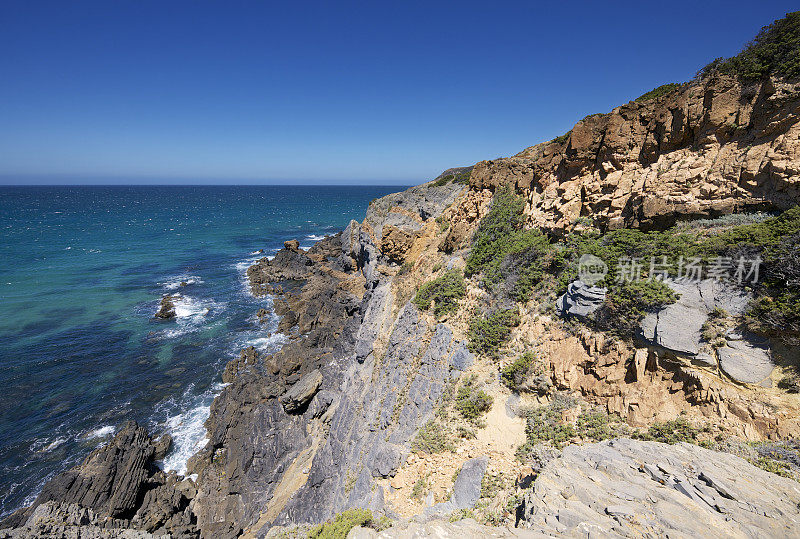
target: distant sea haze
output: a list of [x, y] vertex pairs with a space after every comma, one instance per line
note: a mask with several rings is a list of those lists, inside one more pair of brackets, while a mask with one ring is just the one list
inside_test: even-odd
[[[277, 332], [277, 317], [261, 325], [254, 316], [259, 308], [271, 309], [271, 298], [255, 298], [247, 291], [245, 269], [260, 257], [273, 255], [286, 239], [298, 239], [303, 247], [343, 229], [351, 219], [362, 220], [370, 200], [403, 189], [394, 186], [123, 186], [33, 187], [0, 187], [0, 331], [0, 490], [0, 512], [3, 516], [32, 501], [46, 479], [78, 462], [126, 420], [135, 419], [156, 433], [170, 432], [175, 444], [163, 466], [183, 472], [187, 458], [205, 444], [204, 423], [214, 396], [222, 389], [221, 374], [225, 364], [249, 344], [265, 351], [276, 350], [285, 338]], [[178, 294], [175, 321], [152, 320], [163, 293]]]

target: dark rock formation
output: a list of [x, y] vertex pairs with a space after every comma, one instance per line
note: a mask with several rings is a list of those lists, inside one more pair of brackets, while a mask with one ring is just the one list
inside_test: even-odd
[[173, 297], [169, 295], [163, 296], [161, 301], [159, 310], [155, 313], [154, 317], [158, 319], [165, 320], [171, 319], [176, 317], [175, 305], [174, 304]]
[[473, 508], [480, 497], [482, 482], [488, 462], [488, 456], [483, 456], [471, 459], [464, 463], [454, 483], [452, 496], [449, 500], [436, 504], [425, 509], [424, 516], [441, 515], [447, 515], [455, 511]]
[[606, 289], [601, 287], [589, 286], [578, 280], [573, 282], [568, 286], [567, 290], [557, 301], [556, 305], [559, 313], [563, 316], [574, 316], [585, 317], [597, 310], [603, 304], [606, 294]]
[[297, 382], [279, 399], [284, 408], [287, 413], [296, 413], [302, 410], [311, 400], [317, 392], [323, 380], [321, 373], [317, 368], [304, 376]]
[[128, 422], [110, 442], [94, 451], [79, 465], [57, 476], [46, 484], [32, 506], [17, 512], [0, 524], [2, 528], [23, 527], [46, 535], [48, 529], [57, 536], [61, 525], [70, 528], [88, 526], [86, 531], [78, 530], [80, 536], [92, 536], [94, 527], [101, 526], [106, 536], [114, 536], [120, 528], [131, 528], [150, 532], [161, 531], [187, 536], [197, 535], [190, 503], [194, 495], [194, 487], [190, 480], [181, 480], [173, 474], [166, 474], [157, 468], [154, 460], [165, 455], [171, 442], [170, 437], [163, 437], [157, 441], [150, 438], [145, 429], [134, 422]]

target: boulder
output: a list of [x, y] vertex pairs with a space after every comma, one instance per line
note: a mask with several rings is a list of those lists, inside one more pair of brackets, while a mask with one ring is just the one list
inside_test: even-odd
[[296, 413], [302, 410], [311, 400], [317, 392], [322, 384], [323, 378], [322, 374], [319, 369], [315, 369], [304, 376], [297, 382], [282, 396], [279, 399], [284, 408], [287, 413]]
[[574, 316], [585, 317], [597, 310], [605, 301], [606, 289], [604, 288], [587, 285], [580, 280], [576, 280], [569, 285], [566, 292], [557, 301], [557, 309], [562, 316]]
[[288, 240], [284, 242], [284, 247], [288, 250], [294, 252], [298, 252], [299, 248], [299, 241], [295, 239], [291, 239], [293, 240]]
[[480, 497], [482, 481], [488, 464], [488, 456], [482, 456], [471, 459], [464, 463], [459, 473], [453, 486], [453, 493], [449, 500], [425, 508], [424, 513], [426, 517], [432, 516], [437, 514], [444, 515], [463, 509], [470, 509], [474, 507]]
[[751, 384], [757, 384], [768, 378], [776, 366], [772, 361], [769, 348], [766, 342], [757, 340], [754, 336], [749, 336], [748, 341], [743, 338], [734, 340], [729, 334], [726, 346], [717, 349], [720, 367], [725, 373], [736, 381]]
[[707, 279], [698, 282], [686, 279], [668, 280], [664, 282], [679, 295], [679, 299], [674, 303], [656, 312], [647, 314], [640, 324], [640, 336], [651, 344], [682, 354], [695, 356], [701, 352], [702, 327], [708, 318], [708, 314], [715, 308], [723, 309], [733, 316], [742, 314], [750, 297], [741, 291], [718, 281]]

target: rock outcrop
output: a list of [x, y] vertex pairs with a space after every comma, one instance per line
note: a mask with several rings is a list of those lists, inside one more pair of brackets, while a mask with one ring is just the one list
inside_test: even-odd
[[574, 281], [568, 286], [567, 290], [557, 301], [556, 306], [559, 312], [563, 316], [574, 316], [585, 317], [597, 310], [603, 304], [606, 294], [606, 289], [601, 287], [589, 286], [580, 281]]
[[[192, 482], [160, 470], [155, 464], [156, 458], [163, 458], [169, 447], [169, 439], [153, 440], [143, 427], [129, 421], [108, 444], [94, 451], [79, 465], [57, 476], [46, 484], [32, 506], [15, 513], [0, 524], [4, 528], [21, 528], [33, 534], [71, 534], [81, 537], [101, 536], [138, 537], [144, 535], [133, 532], [127, 534], [123, 530], [128, 528], [144, 532], [169, 533], [190, 537], [200, 534], [194, 525], [195, 520], [190, 507], [195, 488]], [[102, 528], [102, 533], [97, 532], [97, 527]]]
[[683, 219], [721, 215], [749, 209], [788, 209], [800, 199], [800, 92], [800, 83], [774, 79], [745, 85], [730, 77], [716, 76], [687, 83], [665, 96], [642, 102], [633, 102], [617, 107], [611, 113], [591, 115], [578, 122], [566, 137], [528, 148], [513, 157], [479, 162], [472, 171], [471, 188], [479, 190], [510, 184], [528, 196], [528, 224], [559, 233], [572, 229], [580, 217], [589, 217], [603, 230], [625, 227], [662, 228]]
[[163, 320], [167, 320], [175, 318], [176, 314], [174, 302], [174, 298], [169, 295], [164, 295], [161, 301], [159, 306], [159, 310], [155, 313], [154, 318]]
[[566, 447], [561, 456], [546, 464], [524, 501], [523, 526], [549, 535], [579, 537], [595, 534], [605, 537], [659, 536], [718, 537], [785, 537], [795, 535], [800, 527], [800, 484], [759, 469], [737, 456], [712, 451], [690, 444], [665, 445], [660, 443], [618, 439], [595, 444]]

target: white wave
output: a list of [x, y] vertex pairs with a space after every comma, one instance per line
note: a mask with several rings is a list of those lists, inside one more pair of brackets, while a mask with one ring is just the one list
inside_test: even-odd
[[199, 284], [204, 282], [200, 277], [186, 274], [182, 274], [174, 277], [166, 281], [158, 283], [160, 285], [164, 288], [168, 290], [175, 290], [181, 288], [183, 283], [187, 285]]
[[166, 338], [174, 338], [198, 330], [211, 318], [226, 308], [226, 303], [222, 303], [209, 299], [200, 300], [196, 298], [179, 294], [175, 294], [171, 296], [175, 309], [176, 318], [175, 319], [176, 324], [167, 328], [160, 332], [160, 335]]
[[115, 430], [114, 426], [106, 425], [88, 432], [85, 437], [89, 439], [101, 438], [105, 438], [114, 434]]
[[276, 333], [265, 337], [256, 337], [245, 341], [245, 347], [252, 346], [261, 352], [272, 353], [276, 352], [280, 347], [287, 342], [288, 338], [283, 333]]
[[53, 450], [59, 447], [68, 440], [66, 437], [57, 437], [39, 450], [39, 452], [48, 452]]
[[306, 236], [305, 240], [310, 241], [316, 242], [324, 239], [328, 237], [329, 235], [330, 234], [321, 235], [311, 234]]

